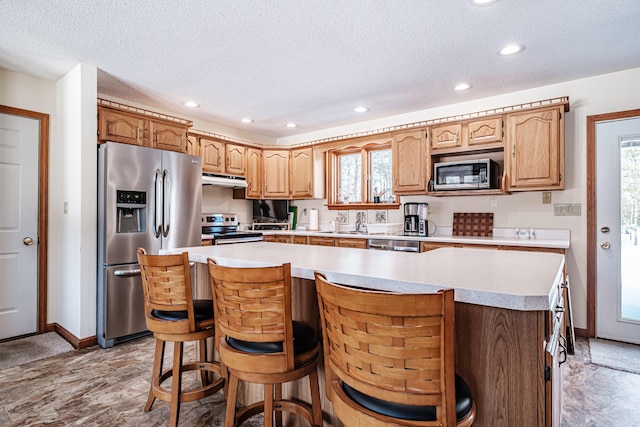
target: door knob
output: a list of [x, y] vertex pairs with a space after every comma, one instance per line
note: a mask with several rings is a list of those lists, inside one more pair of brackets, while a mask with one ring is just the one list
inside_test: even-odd
[[29, 246], [33, 244], [33, 239], [30, 237], [25, 237], [23, 240], [23, 244], [27, 246]]
[[604, 242], [600, 244], [601, 248], [606, 250], [610, 248], [611, 246], [609, 242]]

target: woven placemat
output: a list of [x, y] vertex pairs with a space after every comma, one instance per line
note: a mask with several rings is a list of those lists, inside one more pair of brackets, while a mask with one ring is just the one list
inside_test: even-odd
[[453, 236], [467, 236], [488, 237], [492, 237], [493, 227], [493, 213], [454, 213], [453, 222]]

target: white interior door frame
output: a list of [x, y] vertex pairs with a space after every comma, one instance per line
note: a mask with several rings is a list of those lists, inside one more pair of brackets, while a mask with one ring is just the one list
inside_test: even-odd
[[37, 314], [37, 333], [43, 333], [49, 331], [47, 323], [47, 290], [48, 284], [47, 275], [48, 239], [48, 197], [49, 193], [48, 189], [49, 143], [49, 115], [44, 113], [37, 112], [8, 106], [0, 105], [0, 113], [13, 115], [35, 119], [39, 121], [38, 176], [38, 186], [39, 190], [38, 201], [38, 234], [39, 238], [38, 247], [38, 255]]
[[640, 117], [640, 109], [636, 109], [591, 116], [587, 116], [587, 332], [587, 337], [596, 338], [596, 285], [597, 271], [596, 267], [597, 261], [597, 223], [596, 219], [597, 205], [597, 187], [596, 182], [597, 178], [596, 159], [596, 126], [598, 122], [617, 120], [636, 117]]

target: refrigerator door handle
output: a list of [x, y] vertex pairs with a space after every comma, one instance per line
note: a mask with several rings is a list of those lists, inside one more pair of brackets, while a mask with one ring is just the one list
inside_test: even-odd
[[169, 233], [170, 225], [170, 218], [171, 186], [171, 178], [169, 172], [165, 169], [163, 172], [163, 237], [167, 237]]
[[136, 268], [138, 269], [124, 270], [116, 270], [113, 275], [120, 277], [135, 276], [140, 274], [141, 272], [140, 268]]
[[162, 208], [163, 204], [162, 195], [162, 184], [160, 181], [160, 170], [156, 169], [154, 177], [154, 214], [153, 233], [156, 238], [160, 237], [162, 230]]

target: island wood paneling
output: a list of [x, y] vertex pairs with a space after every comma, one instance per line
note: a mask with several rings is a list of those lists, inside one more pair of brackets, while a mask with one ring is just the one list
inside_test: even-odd
[[[473, 426], [508, 427], [516, 426], [523, 427], [545, 426], [545, 361], [544, 342], [547, 311], [520, 311], [456, 302], [456, 370], [470, 386], [477, 408], [477, 419]], [[319, 314], [314, 281], [293, 277], [292, 282], [292, 315], [294, 319], [311, 325], [319, 332]], [[324, 367], [322, 361], [319, 366], [320, 387], [324, 426], [341, 426], [325, 393]], [[283, 385], [283, 396], [292, 396], [310, 402], [309, 384], [307, 378]], [[262, 386], [241, 383], [239, 403], [245, 404], [263, 399]], [[205, 265], [198, 264], [197, 282], [197, 298], [211, 297], [208, 281], [208, 273]], [[285, 414], [285, 426], [307, 426], [303, 420], [291, 415], [289, 420]]]

